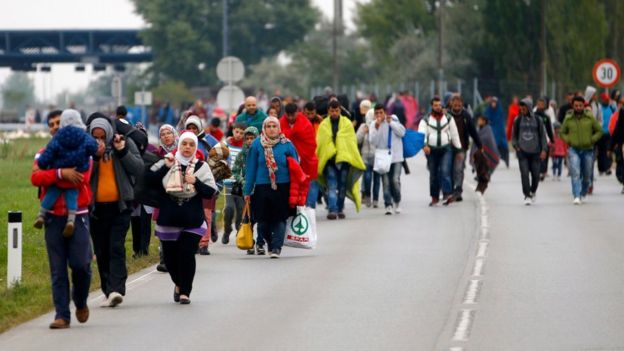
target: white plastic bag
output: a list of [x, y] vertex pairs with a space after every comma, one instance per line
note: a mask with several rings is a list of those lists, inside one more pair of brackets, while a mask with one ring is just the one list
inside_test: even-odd
[[288, 217], [285, 237], [284, 246], [296, 248], [309, 249], [315, 249], [317, 242], [317, 238], [315, 214], [315, 210], [307, 207], [297, 207], [297, 215], [289, 218]]
[[377, 149], [375, 152], [375, 157], [373, 170], [379, 174], [383, 175], [389, 172], [391, 167], [392, 161], [392, 154], [390, 149]]

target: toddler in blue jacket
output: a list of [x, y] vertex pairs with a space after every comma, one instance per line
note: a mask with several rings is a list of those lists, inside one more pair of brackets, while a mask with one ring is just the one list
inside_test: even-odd
[[[86, 127], [78, 111], [72, 109], [68, 109], [62, 112], [60, 123], [60, 128], [46, 147], [44, 151], [36, 161], [40, 169], [48, 169], [74, 168], [81, 173], [88, 171], [91, 157], [95, 155], [98, 149], [98, 145], [95, 139], [85, 131]], [[64, 237], [72, 237], [74, 230], [76, 213], [78, 205], [78, 188], [81, 184], [69, 188], [62, 188], [57, 185], [49, 186], [41, 202], [41, 207], [37, 218], [34, 224], [34, 228], [42, 228], [48, 211], [52, 209], [58, 198], [63, 193], [68, 212], [67, 221], [63, 233]]]

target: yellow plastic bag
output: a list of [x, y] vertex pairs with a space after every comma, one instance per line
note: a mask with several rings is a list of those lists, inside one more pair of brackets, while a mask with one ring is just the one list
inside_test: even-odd
[[253, 232], [252, 225], [250, 219], [250, 203], [246, 201], [242, 216], [242, 221], [239, 229], [237, 233], [236, 240], [237, 247], [242, 250], [249, 250], [254, 247]]

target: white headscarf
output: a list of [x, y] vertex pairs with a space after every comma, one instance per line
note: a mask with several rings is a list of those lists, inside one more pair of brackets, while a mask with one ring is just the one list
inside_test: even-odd
[[[198, 141], [197, 136], [193, 133], [188, 131], [181, 134], [178, 141], [178, 147], [177, 151], [175, 155], [176, 160], [182, 165], [187, 166], [195, 157]], [[182, 155], [181, 148], [183, 140], [187, 139], [192, 139], [195, 143], [195, 149], [190, 157], [185, 157]]]

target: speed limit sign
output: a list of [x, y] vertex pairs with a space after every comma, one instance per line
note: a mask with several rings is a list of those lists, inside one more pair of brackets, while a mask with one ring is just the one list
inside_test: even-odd
[[604, 88], [610, 88], [615, 86], [618, 82], [620, 78], [621, 73], [620, 66], [613, 60], [608, 59], [604, 59], [599, 61], [594, 65], [593, 70], [593, 78], [596, 83], [600, 86]]

